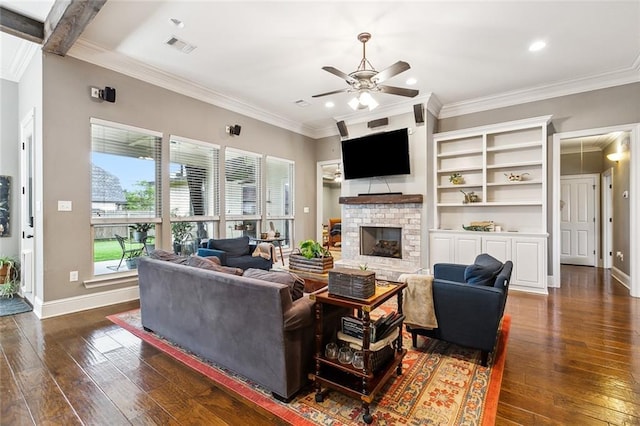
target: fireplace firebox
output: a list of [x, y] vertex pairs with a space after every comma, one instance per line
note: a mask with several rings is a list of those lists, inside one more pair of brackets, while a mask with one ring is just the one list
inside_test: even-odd
[[382, 227], [362, 226], [360, 229], [360, 255], [384, 257], [402, 259], [402, 228], [396, 227]]

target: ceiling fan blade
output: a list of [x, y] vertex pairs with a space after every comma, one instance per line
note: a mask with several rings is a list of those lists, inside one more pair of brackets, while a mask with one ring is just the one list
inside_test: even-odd
[[410, 69], [410, 65], [406, 62], [402, 61], [399, 61], [387, 68], [379, 72], [372, 78], [375, 82], [380, 83], [388, 79], [409, 69]]
[[326, 66], [322, 68], [322, 69], [335, 75], [343, 79], [349, 83], [352, 84], [357, 82], [357, 80], [349, 75], [333, 67], [329, 66]]
[[414, 97], [418, 95], [419, 91], [414, 89], [410, 89], [391, 86], [382, 85], [378, 85], [379, 92], [390, 94], [403, 96], [410, 97]]
[[339, 93], [347, 92], [351, 90], [350, 88], [344, 88], [346, 89], [341, 89], [328, 92], [320, 94], [314, 95], [311, 97], [315, 98], [329, 95]]

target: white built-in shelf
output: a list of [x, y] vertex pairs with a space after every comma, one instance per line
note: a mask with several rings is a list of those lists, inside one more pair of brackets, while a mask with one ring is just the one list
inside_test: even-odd
[[487, 164], [486, 168], [489, 169], [513, 168], [522, 167], [542, 166], [542, 161], [528, 161], [524, 162], [514, 162], [494, 164]]
[[448, 189], [469, 188], [482, 188], [482, 184], [464, 183], [465, 184], [449, 185], [443, 185], [436, 187], [439, 189]]
[[520, 150], [525, 148], [536, 147], [542, 146], [540, 141], [536, 141], [534, 142], [530, 142], [514, 144], [503, 146], [491, 147], [487, 147], [486, 151], [489, 152], [505, 151], [514, 150]]
[[474, 155], [479, 155], [483, 154], [483, 150], [481, 149], [471, 149], [469, 150], [464, 150], [452, 152], [441, 153], [437, 154], [438, 158], [443, 158], [456, 157]]
[[446, 173], [448, 174], [452, 173], [465, 172], [478, 171], [482, 171], [484, 167], [478, 166], [474, 166], [472, 167], [463, 167], [446, 169], [442, 169], [438, 170], [439, 175], [440, 174]]
[[457, 203], [437, 203], [436, 206], [439, 207], [462, 207], [466, 208], [471, 207], [494, 207], [498, 206], [502, 207], [507, 206], [539, 206], [543, 204], [539, 201], [533, 200], [531, 201], [520, 201], [498, 202], [483, 202], [485, 201], [470, 203], [465, 203], [467, 204], [461, 202]]
[[487, 182], [487, 186], [509, 186], [528, 185], [533, 185], [540, 184], [543, 182], [539, 180], [524, 180], [524, 181], [502, 182]]

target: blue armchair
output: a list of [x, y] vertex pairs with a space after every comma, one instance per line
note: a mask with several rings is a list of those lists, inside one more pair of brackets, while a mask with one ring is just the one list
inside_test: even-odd
[[429, 330], [407, 326], [407, 330], [411, 332], [413, 346], [417, 347], [417, 334], [481, 350], [481, 364], [487, 366], [488, 356], [494, 349], [507, 298], [509, 283], [513, 266], [511, 260], [503, 263], [486, 254], [480, 254], [472, 265], [464, 265], [444, 263], [434, 265], [433, 295], [434, 308], [439, 328]]
[[227, 266], [239, 268], [243, 270], [251, 268], [270, 270], [273, 264], [273, 260], [260, 257], [253, 257], [252, 254], [255, 246], [250, 244], [250, 240], [248, 236], [243, 237], [224, 239], [211, 239], [204, 243], [205, 247], [199, 248], [197, 252], [197, 256], [206, 257], [215, 256], [219, 258], [222, 266]]

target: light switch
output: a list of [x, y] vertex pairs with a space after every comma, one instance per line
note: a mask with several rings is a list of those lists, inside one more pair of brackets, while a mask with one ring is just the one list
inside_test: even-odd
[[304, 213], [308, 213], [310, 212], [310, 208], [308, 207], [304, 207], [303, 210]]
[[67, 201], [59, 200], [58, 203], [58, 211], [72, 211], [72, 201]]

